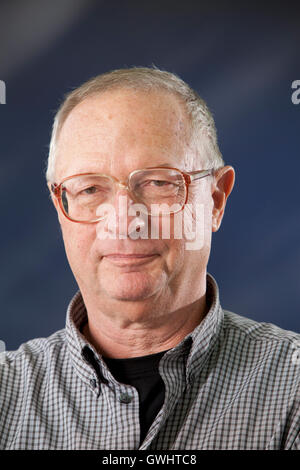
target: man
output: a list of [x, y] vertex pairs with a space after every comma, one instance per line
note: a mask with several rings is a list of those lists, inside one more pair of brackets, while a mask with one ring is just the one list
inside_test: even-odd
[[45, 339], [37, 339], [22, 345], [17, 352], [8, 352], [1, 366], [1, 448], [6, 449], [283, 449], [299, 449], [299, 369], [296, 356], [299, 336], [268, 324], [261, 324], [221, 309], [216, 281], [207, 272], [212, 233], [220, 227], [227, 199], [234, 185], [234, 169], [224, 164], [217, 142], [213, 118], [202, 99], [175, 75], [157, 69], [133, 68], [111, 72], [94, 78], [69, 94], [61, 105], [54, 122], [47, 172], [48, 185], [61, 227], [67, 258], [80, 289], [68, 307], [66, 328]]

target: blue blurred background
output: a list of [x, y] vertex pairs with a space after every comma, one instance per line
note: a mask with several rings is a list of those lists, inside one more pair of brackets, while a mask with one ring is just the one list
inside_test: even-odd
[[256, 320], [271, 322], [290, 330], [299, 331], [300, 253], [299, 240], [300, 106], [292, 103], [292, 82], [300, 78], [300, 8], [293, 2], [270, 3], [262, 7], [254, 2], [198, 1], [163, 1], [13, 0], [0, 2], [0, 79], [6, 82], [6, 105], [0, 105], [1, 300], [0, 337], [9, 349], [15, 349], [23, 342], [35, 337], [47, 336], [64, 326], [67, 305], [77, 288], [66, 259], [57, 218], [49, 199], [44, 174], [53, 115], [64, 94], [92, 76], [116, 68], [138, 65], [148, 66], [152, 64], [176, 73], [191, 85], [207, 102], [215, 117], [220, 145], [225, 161], [236, 168], [236, 184], [227, 206], [221, 230], [214, 235], [209, 271], [218, 281], [223, 307]]

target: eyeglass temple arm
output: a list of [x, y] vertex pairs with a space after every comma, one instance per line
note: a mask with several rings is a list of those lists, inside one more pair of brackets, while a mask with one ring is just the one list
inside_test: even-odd
[[54, 196], [58, 197], [59, 195], [59, 185], [55, 183], [52, 183], [51, 186], [51, 190], [54, 195]]
[[213, 175], [214, 173], [214, 169], [208, 169], [210, 170], [205, 170], [195, 171], [189, 172], [188, 174], [190, 177], [192, 182], [193, 181], [200, 179], [209, 175]]

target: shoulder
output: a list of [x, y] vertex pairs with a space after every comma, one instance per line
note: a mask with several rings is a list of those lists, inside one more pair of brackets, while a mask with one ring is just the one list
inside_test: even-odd
[[37, 338], [24, 343], [15, 351], [6, 351], [1, 353], [0, 364], [0, 396], [2, 395], [3, 389], [13, 385], [15, 386], [27, 377], [28, 378], [36, 371], [42, 375], [47, 369], [47, 365], [49, 368], [49, 363], [54, 361], [57, 363], [66, 352], [66, 338], [65, 329], [58, 331], [46, 338]]
[[60, 330], [46, 338], [37, 338], [24, 343], [15, 351], [8, 351], [1, 353], [0, 364], [0, 448], [6, 448], [12, 440], [20, 428], [26, 408], [30, 412], [35, 413], [36, 408], [42, 403], [49, 384], [53, 383], [64, 368], [68, 367], [66, 337], [65, 330]]
[[4, 353], [6, 361], [10, 363], [21, 360], [26, 357], [39, 357], [44, 354], [50, 353], [54, 350], [63, 346], [66, 338], [65, 329], [62, 329], [45, 338], [36, 338], [28, 341], [20, 345], [18, 349], [14, 351], [5, 351]]
[[246, 384], [248, 401], [255, 405], [255, 413], [265, 414], [265, 421], [273, 420], [276, 431], [270, 446], [276, 443], [277, 448], [295, 449], [299, 447], [299, 393], [300, 371], [300, 335], [296, 332], [285, 330], [273, 324], [260, 322], [249, 319], [228, 311], [224, 311], [224, 320], [222, 336], [223, 340], [220, 352], [223, 359], [223, 367], [235, 377], [243, 378], [243, 380], [236, 380], [238, 384]]
[[296, 332], [285, 330], [271, 323], [258, 322], [226, 310], [224, 310], [224, 324], [223, 335], [225, 348], [232, 350], [231, 358], [237, 361], [243, 361], [244, 366], [247, 364], [260, 368], [265, 373], [267, 370], [269, 374], [279, 376], [283, 379], [287, 380], [292, 379], [297, 382], [299, 381], [300, 347], [300, 335]]
[[294, 347], [297, 345], [300, 346], [299, 342], [300, 340], [300, 334], [295, 332], [283, 329], [271, 323], [259, 322], [243, 316], [239, 315], [227, 310], [224, 310], [224, 327], [227, 332], [232, 332], [232, 335], [243, 338], [247, 337], [249, 341], [260, 342], [272, 342], [270, 343], [278, 344], [283, 342]]

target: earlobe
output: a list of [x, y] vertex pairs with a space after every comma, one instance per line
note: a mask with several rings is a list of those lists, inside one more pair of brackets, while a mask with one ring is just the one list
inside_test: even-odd
[[235, 180], [235, 172], [232, 166], [225, 166], [215, 172], [215, 180], [213, 185], [212, 196], [213, 201], [212, 218], [212, 231], [215, 232], [219, 229], [222, 221], [227, 200], [233, 188]]

